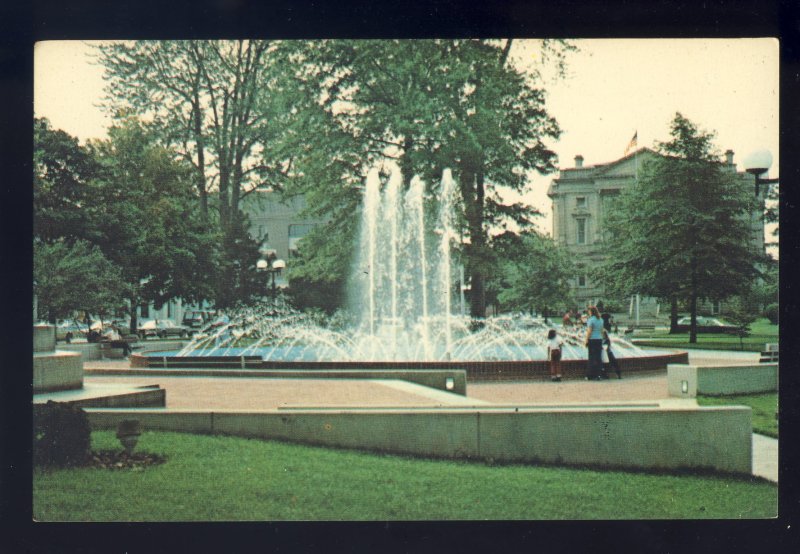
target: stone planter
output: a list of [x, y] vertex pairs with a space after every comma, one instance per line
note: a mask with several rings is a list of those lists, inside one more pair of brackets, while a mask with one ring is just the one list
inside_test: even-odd
[[140, 434], [140, 424], [139, 420], [122, 420], [118, 426], [116, 436], [120, 441], [125, 450], [126, 454], [130, 455], [133, 451], [138, 441]]

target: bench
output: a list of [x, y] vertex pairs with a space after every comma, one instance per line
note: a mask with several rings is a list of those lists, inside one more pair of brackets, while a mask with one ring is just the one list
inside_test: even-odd
[[[106, 340], [100, 341], [100, 348], [101, 358], [118, 359], [123, 359], [124, 357], [122, 348], [118, 346], [113, 345]], [[123, 341], [127, 342], [131, 350], [132, 351], [142, 347], [136, 343], [138, 343], [138, 337], [135, 335], [126, 335], [122, 337]]]
[[656, 326], [652, 324], [642, 324], [640, 325], [631, 325], [626, 329], [622, 333], [626, 336], [633, 334], [636, 331], [654, 331]]
[[779, 354], [778, 350], [770, 350], [761, 352], [759, 362], [762, 363], [777, 363], [779, 360]]

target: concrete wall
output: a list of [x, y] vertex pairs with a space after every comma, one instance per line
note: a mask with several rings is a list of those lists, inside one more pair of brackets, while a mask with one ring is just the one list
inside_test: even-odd
[[[262, 378], [340, 379], [389, 379], [402, 380], [432, 388], [465, 396], [467, 383], [466, 372], [462, 370], [299, 370], [254, 370], [246, 369], [242, 370], [224, 369], [134, 369], [110, 369], [88, 369], [87, 373], [97, 375], [117, 375], [174, 376], [231, 377]], [[451, 383], [453, 388], [448, 388], [448, 379]]]
[[33, 353], [33, 389], [34, 393], [63, 390], [78, 389], [83, 386], [83, 361], [80, 353], [59, 351], [52, 353]]
[[56, 338], [55, 337], [55, 327], [48, 325], [35, 325], [33, 328], [33, 352], [53, 352], [55, 349]]
[[729, 395], [778, 391], [778, 364], [762, 363], [751, 365], [719, 366], [706, 367], [678, 364], [668, 364], [668, 389], [670, 396], [686, 398], [692, 398], [698, 395]]
[[58, 351], [78, 352], [83, 356], [83, 360], [97, 360], [101, 359], [100, 343], [75, 343], [65, 344], [58, 344]]
[[507, 462], [603, 466], [634, 469], [675, 469], [690, 468], [749, 474], [752, 470], [751, 409], [743, 406], [699, 407], [693, 402], [653, 404], [550, 406], [390, 410], [382, 409], [310, 409], [255, 412], [225, 412], [142, 410], [86, 410], [93, 429], [114, 429], [121, 419], [139, 418], [143, 429], [201, 433], [215, 433], [431, 457], [480, 459]]

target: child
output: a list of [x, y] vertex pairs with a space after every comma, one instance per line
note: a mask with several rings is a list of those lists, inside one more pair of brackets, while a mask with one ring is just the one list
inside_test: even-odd
[[552, 382], [561, 382], [561, 348], [563, 341], [561, 337], [557, 335], [556, 329], [549, 330], [547, 338], [548, 342], [548, 358], [550, 362], [550, 374]]

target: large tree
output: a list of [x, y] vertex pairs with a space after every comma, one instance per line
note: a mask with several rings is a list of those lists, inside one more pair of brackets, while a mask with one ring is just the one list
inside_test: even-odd
[[34, 121], [33, 208], [34, 236], [45, 241], [52, 241], [66, 237], [71, 240], [86, 236], [87, 230], [86, 212], [82, 209], [86, 199], [87, 184], [97, 173], [98, 165], [90, 153], [78, 143], [78, 139], [60, 130], [53, 129], [47, 119], [37, 117]]
[[713, 145], [714, 134], [700, 130], [690, 121], [677, 112], [670, 127], [671, 140], [656, 144], [660, 155], [643, 165], [637, 182], [623, 193], [606, 220], [605, 244], [609, 256], [603, 272], [608, 286], [613, 290], [629, 294], [640, 293], [672, 299], [675, 306], [680, 298], [688, 303], [691, 317], [690, 342], [696, 342], [696, 321], [698, 300], [727, 298], [747, 290], [751, 281], [758, 273], [757, 265], [762, 259], [760, 252], [753, 250], [748, 216], [755, 207], [750, 189], [742, 186], [736, 175], [726, 169]]
[[294, 91], [287, 88], [285, 77], [292, 74], [278, 42], [259, 40], [217, 40], [213, 41], [141, 41], [106, 44], [99, 47], [100, 61], [104, 65], [108, 82], [108, 106], [118, 118], [132, 113], [151, 122], [148, 127], [162, 145], [178, 151], [193, 168], [193, 182], [200, 200], [201, 212], [211, 226], [218, 226], [224, 277], [216, 283], [215, 296], [221, 305], [234, 301], [230, 281], [242, 282], [250, 279], [238, 269], [255, 263], [251, 255], [258, 244], [243, 245], [248, 241], [243, 212], [240, 208], [240, 200], [265, 182], [278, 187], [280, 179], [291, 167], [291, 154], [275, 144], [291, 120]]
[[[295, 55], [314, 105], [308, 108], [314, 119], [335, 129], [325, 134], [311, 132], [306, 136], [313, 149], [327, 152], [339, 171], [314, 173], [319, 164], [304, 163], [315, 158], [313, 152], [297, 160], [296, 169], [304, 178], [299, 190], [306, 194], [311, 190], [343, 191], [342, 205], [352, 205], [354, 185], [362, 183], [366, 168], [390, 159], [399, 163], [407, 187], [413, 175], [419, 175], [429, 184], [429, 193], [435, 193], [443, 168], [452, 168], [459, 183], [463, 200], [461, 219], [465, 235], [466, 262], [471, 284], [471, 314], [475, 317], [485, 316], [485, 281], [490, 270], [489, 229], [513, 221], [526, 227], [537, 212], [525, 205], [505, 201], [500, 190], [524, 191], [530, 170], [545, 173], [555, 169], [555, 154], [545, 146], [545, 141], [560, 134], [556, 122], [544, 109], [544, 93], [530, 73], [523, 72], [508, 62], [511, 40], [438, 40], [336, 41], [309, 43]], [[546, 49], [563, 53], [563, 43], [545, 43]], [[290, 191], [298, 190], [291, 180], [287, 183]]]
[[218, 263], [216, 251], [216, 235], [209, 231], [202, 221], [192, 186], [190, 171], [186, 164], [176, 160], [173, 152], [153, 144], [146, 127], [132, 117], [109, 129], [109, 140], [91, 142], [89, 146], [102, 168], [97, 177], [91, 181], [84, 208], [92, 228], [91, 240], [100, 247], [106, 257], [122, 269], [123, 280], [128, 286], [133, 332], [136, 327], [136, 309], [142, 302], [153, 302], [157, 307], [174, 298], [195, 301], [211, 296], [210, 284]]

